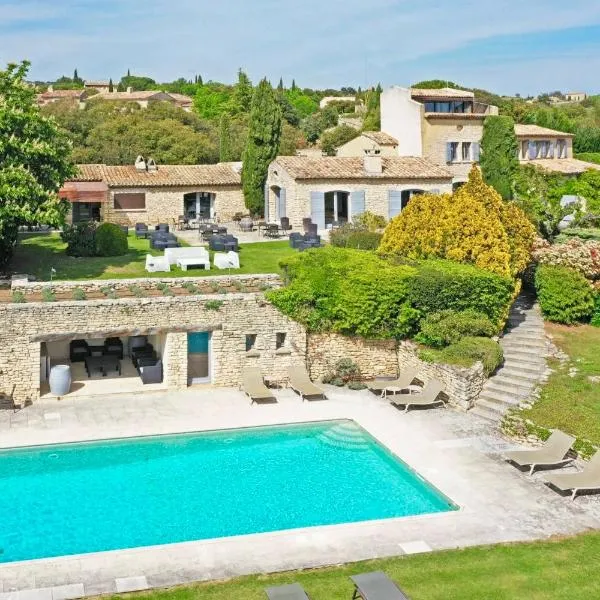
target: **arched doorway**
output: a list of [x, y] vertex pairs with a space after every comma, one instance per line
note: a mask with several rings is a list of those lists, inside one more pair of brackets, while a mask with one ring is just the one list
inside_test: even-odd
[[349, 192], [338, 190], [334, 191], [324, 193], [325, 211], [325, 226], [330, 227], [334, 224], [343, 224], [349, 222]]

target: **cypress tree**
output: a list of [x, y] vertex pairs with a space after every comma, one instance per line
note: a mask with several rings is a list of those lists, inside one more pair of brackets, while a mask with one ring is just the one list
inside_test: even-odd
[[269, 164], [277, 157], [281, 137], [282, 121], [281, 109], [276, 99], [275, 93], [270, 83], [264, 78], [255, 89], [250, 112], [248, 138], [243, 154], [242, 184], [246, 206], [252, 214], [262, 215], [264, 211], [264, 190]]
[[220, 143], [220, 162], [228, 162], [232, 160], [232, 145], [230, 116], [226, 113], [222, 113], [220, 121], [219, 135]]
[[110, 78], [109, 82], [109, 86], [108, 90], [111, 94], [114, 90], [114, 86], [112, 78]]
[[280, 81], [279, 82], [277, 90], [282, 91], [284, 90], [284, 86], [282, 77], [280, 77]]
[[292, 81], [291, 89], [292, 91], [296, 91], [297, 89], [296, 83], [294, 78]]
[[491, 186], [506, 200], [511, 199], [514, 179], [519, 168], [518, 151], [518, 144], [514, 129], [514, 120], [508, 116], [487, 116], [484, 122], [481, 144], [481, 153], [480, 164], [484, 182]]
[[131, 76], [129, 67], [127, 71], [127, 77], [130, 77]]
[[253, 88], [250, 80], [246, 73], [240, 68], [238, 71], [238, 83], [236, 84], [234, 89], [233, 100], [236, 112], [245, 113], [250, 112], [253, 94]]
[[203, 80], [201, 75], [199, 74], [197, 77], [197, 82], [199, 85], [203, 85]]
[[75, 82], [79, 82], [78, 71], [76, 67], [74, 71], [73, 80]]

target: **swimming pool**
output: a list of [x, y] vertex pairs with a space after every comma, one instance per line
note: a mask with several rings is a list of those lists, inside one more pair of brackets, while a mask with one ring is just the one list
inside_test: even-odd
[[0, 451], [0, 562], [24, 560], [323, 525], [345, 523], [455, 510], [453, 504], [384, 448], [353, 421], [330, 421], [317, 423], [59, 445]]

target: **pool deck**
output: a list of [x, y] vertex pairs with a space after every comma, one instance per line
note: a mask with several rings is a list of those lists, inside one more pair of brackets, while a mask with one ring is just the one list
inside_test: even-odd
[[[223, 579], [244, 574], [281, 571], [351, 562], [371, 558], [492, 543], [540, 539], [555, 535], [574, 534], [591, 528], [600, 530], [600, 496], [580, 496], [573, 502], [543, 485], [546, 472], [541, 471], [530, 477], [502, 460], [503, 451], [517, 447], [498, 433], [490, 424], [469, 414], [444, 409], [416, 410], [406, 414], [366, 391], [356, 392], [327, 387], [329, 401], [303, 402], [289, 389], [277, 391], [278, 404], [251, 405], [241, 392], [231, 389], [192, 389], [179, 393], [163, 392], [95, 398], [45, 399], [19, 412], [0, 411], [0, 448], [100, 439], [336, 419], [353, 419], [461, 507], [456, 512], [276, 532], [12, 563], [0, 564], [0, 600], [64, 600], [83, 596], [169, 586], [198, 580]], [[327, 502], [315, 491], [315, 502]]]

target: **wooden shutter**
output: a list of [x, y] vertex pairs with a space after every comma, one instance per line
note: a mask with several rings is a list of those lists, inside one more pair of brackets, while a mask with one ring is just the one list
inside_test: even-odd
[[286, 188], [281, 188], [279, 192], [278, 201], [278, 215], [279, 219], [287, 216], [286, 211]]
[[351, 209], [350, 216], [351, 218], [357, 215], [364, 213], [366, 209], [365, 198], [365, 190], [351, 192], [350, 197], [350, 205]]
[[311, 218], [313, 223], [316, 223], [319, 229], [325, 229], [325, 196], [324, 192], [312, 191], [310, 192], [311, 210]]
[[402, 192], [399, 190], [388, 190], [388, 216], [390, 220], [401, 213], [402, 207], [401, 200], [402, 202]]
[[480, 160], [480, 143], [478, 142], [473, 142], [472, 145], [472, 161], [478, 163]]
[[113, 199], [113, 205], [115, 210], [145, 210], [146, 206], [146, 193], [115, 193]]

